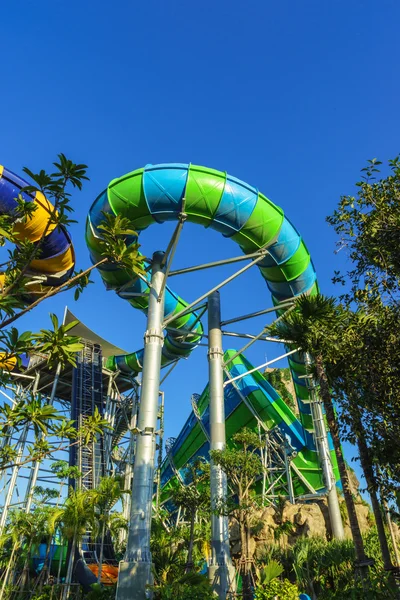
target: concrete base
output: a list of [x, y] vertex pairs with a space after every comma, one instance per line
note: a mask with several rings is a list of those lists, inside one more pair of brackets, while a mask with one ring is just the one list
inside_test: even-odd
[[116, 600], [147, 600], [152, 598], [153, 596], [152, 592], [145, 587], [153, 584], [152, 567], [152, 563], [148, 562], [131, 562], [121, 561], [119, 564], [119, 570], [116, 597]]
[[211, 585], [214, 591], [220, 600], [225, 600], [231, 598], [231, 596], [236, 590], [235, 568], [231, 565], [208, 565], [208, 577]]

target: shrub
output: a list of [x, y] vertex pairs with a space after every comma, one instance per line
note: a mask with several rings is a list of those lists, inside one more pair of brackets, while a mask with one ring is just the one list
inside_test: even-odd
[[290, 583], [290, 581], [286, 579], [282, 580], [274, 579], [266, 584], [260, 584], [256, 586], [255, 593], [255, 600], [274, 600], [278, 597], [278, 600], [298, 600], [299, 596], [299, 590], [297, 585]]

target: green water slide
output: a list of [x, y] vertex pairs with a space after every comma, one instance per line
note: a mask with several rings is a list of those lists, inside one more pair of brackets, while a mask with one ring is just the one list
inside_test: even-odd
[[[323, 492], [325, 487], [322, 478], [317, 453], [312, 435], [305, 429], [292, 411], [260, 372], [254, 371], [227, 385], [224, 392], [226, 421], [226, 432], [228, 444], [232, 443], [232, 436], [242, 428], [247, 427], [261, 434], [267, 433], [275, 439], [280, 447], [285, 443], [292, 467], [293, 490], [296, 497], [316, 492]], [[168, 450], [168, 454], [162, 465], [160, 502], [168, 505], [172, 489], [180, 485], [180, 480], [185, 480], [185, 467], [197, 457], [209, 457], [209, 391], [207, 385], [201, 396], [196, 399], [196, 404], [180, 433]], [[242, 375], [254, 367], [241, 355], [228, 362], [236, 354], [234, 350], [227, 350], [223, 358], [228, 365], [225, 379], [229, 379]], [[287, 483], [285, 474], [272, 491], [277, 495], [285, 493], [284, 489]], [[339, 479], [335, 454], [331, 447], [330, 454], [334, 469], [335, 478]], [[257, 489], [261, 494], [261, 481]]]
[[[224, 172], [192, 164], [168, 163], [148, 166], [111, 181], [106, 190], [99, 195], [89, 211], [86, 229], [86, 240], [93, 262], [102, 258], [100, 225], [105, 213], [129, 218], [138, 233], [153, 224], [179, 220], [183, 214], [188, 221], [217, 231], [236, 242], [246, 256], [261, 250], [267, 251], [257, 266], [268, 287], [274, 306], [303, 294], [314, 295], [318, 290], [315, 270], [308, 250], [301, 236], [282, 210], [256, 188]], [[279, 431], [294, 449], [293, 464], [300, 472], [299, 481], [304, 478], [313, 489], [320, 490], [323, 486], [318, 465], [313, 433], [309, 391], [302, 376], [305, 372], [303, 357], [299, 354], [292, 354], [289, 359], [299, 411], [298, 420], [260, 373], [254, 373], [225, 388], [227, 408], [227, 436], [228, 442], [234, 432], [248, 423], [253, 429], [259, 421], [265, 429]], [[166, 286], [164, 317], [173, 331], [167, 331], [162, 349], [161, 366], [165, 366], [183, 357], [189, 356], [200, 340], [203, 330], [198, 314], [194, 311], [179, 315], [189, 304]], [[108, 289], [112, 289], [135, 308], [147, 314], [149, 297], [149, 283], [138, 278], [132, 280], [131, 273], [114, 264], [104, 264], [98, 269]], [[192, 414], [176, 441], [176, 457], [170, 471], [165, 463], [163, 473], [164, 483], [168, 472], [173, 481], [177, 476], [173, 469], [181, 469], [190, 458], [201, 452], [207, 457], [205, 426]], [[132, 374], [140, 372], [143, 367], [143, 348], [130, 354], [111, 357], [107, 365], [110, 369]], [[206, 422], [208, 398], [207, 388], [200, 398], [198, 410]], [[245, 368], [247, 361], [242, 357], [233, 361], [228, 370], [233, 373]], [[230, 396], [236, 396], [237, 402], [233, 411], [228, 410]], [[306, 493], [307, 484], [297, 483], [296, 493]], [[337, 478], [336, 462], [330, 447], [335, 474]], [[188, 332], [192, 333], [190, 338], [181, 335]]]

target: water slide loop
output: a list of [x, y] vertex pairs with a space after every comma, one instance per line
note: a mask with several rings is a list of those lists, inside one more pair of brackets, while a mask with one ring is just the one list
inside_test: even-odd
[[[282, 209], [272, 202], [256, 188], [224, 172], [192, 164], [169, 163], [146, 166], [111, 181], [107, 188], [97, 197], [89, 211], [86, 228], [86, 240], [93, 263], [101, 256], [99, 243], [102, 233], [97, 229], [105, 213], [122, 216], [130, 219], [138, 233], [153, 224], [168, 221], [180, 221], [183, 212], [187, 221], [211, 228], [238, 243], [246, 256], [267, 248], [268, 253], [256, 259], [260, 272], [270, 291], [274, 306], [302, 294], [315, 294], [318, 289], [315, 270], [305, 243]], [[197, 313], [192, 310], [185, 310], [189, 305], [167, 286], [165, 292], [165, 322], [175, 331], [167, 330], [162, 353], [162, 367], [180, 358], [188, 357], [200, 340], [203, 330]], [[132, 282], [129, 272], [114, 265], [103, 265], [98, 269], [107, 289], [113, 289], [128, 300], [133, 307], [147, 313], [149, 289], [148, 284], [139, 279]], [[312, 429], [310, 409], [307, 403], [308, 391], [304, 381], [298, 378], [306, 371], [300, 355], [294, 354], [289, 360], [303, 424], [307, 428]], [[136, 373], [143, 368], [143, 349], [130, 354], [111, 357], [107, 365], [110, 369]], [[186, 341], [176, 331], [195, 333]]]

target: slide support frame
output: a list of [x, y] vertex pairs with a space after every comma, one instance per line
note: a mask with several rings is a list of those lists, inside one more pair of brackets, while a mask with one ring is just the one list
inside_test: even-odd
[[[212, 513], [211, 520], [211, 557], [208, 570], [209, 580], [220, 600], [225, 600], [234, 591], [235, 573], [230, 556], [228, 516], [215, 514], [214, 511], [220, 503], [225, 503], [227, 496], [227, 477], [221, 467], [213, 463], [211, 458], [210, 465], [210, 484]], [[208, 348], [210, 405], [210, 450], [224, 450], [226, 446], [224, 393], [223, 382], [224, 377], [221, 320], [220, 295], [218, 291], [213, 291], [208, 298]]]
[[120, 564], [116, 600], [144, 600], [152, 597], [147, 586], [152, 584], [152, 560], [150, 548], [150, 541], [152, 510], [152, 498], [155, 468], [155, 450], [158, 413], [161, 360], [161, 353], [164, 339], [162, 325], [164, 310], [164, 289], [165, 269], [162, 265], [164, 253], [158, 251], [153, 255], [151, 285], [147, 323], [147, 328], [144, 338], [144, 348], [143, 371], [138, 420], [138, 431], [133, 474], [133, 482], [131, 500], [131, 509], [127, 549], [124, 559]]

